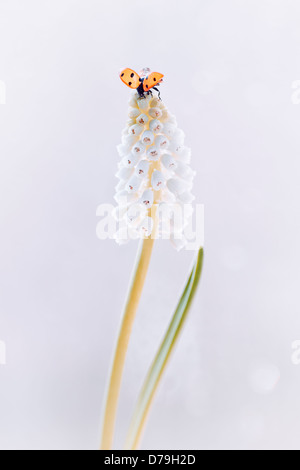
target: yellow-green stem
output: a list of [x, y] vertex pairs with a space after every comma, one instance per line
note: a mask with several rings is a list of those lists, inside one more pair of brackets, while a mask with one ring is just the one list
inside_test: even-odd
[[[113, 445], [114, 434], [117, 411], [121, 385], [127, 350], [135, 318], [150, 262], [154, 243], [156, 236], [158, 225], [157, 211], [158, 207], [158, 202], [161, 196], [161, 191], [156, 191], [153, 206], [148, 211], [148, 215], [152, 217], [154, 226], [151, 236], [141, 240], [133, 273], [124, 309], [112, 366], [106, 395], [101, 437], [100, 450], [111, 450]], [[161, 169], [160, 162], [152, 162], [149, 169], [149, 182], [150, 182], [154, 171]]]
[[124, 365], [130, 337], [138, 306], [149, 266], [154, 243], [154, 238], [147, 238], [141, 241], [127, 299], [125, 306], [115, 352], [106, 398], [104, 415], [102, 429], [102, 434], [100, 448], [102, 450], [108, 450], [112, 449], [116, 417]]

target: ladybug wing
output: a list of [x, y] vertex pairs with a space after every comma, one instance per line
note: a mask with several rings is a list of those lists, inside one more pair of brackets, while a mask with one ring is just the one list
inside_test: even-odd
[[151, 72], [145, 79], [143, 83], [144, 92], [149, 90], [161, 82], [164, 76], [163, 74], [156, 72]]
[[124, 69], [120, 72], [120, 78], [124, 84], [133, 89], [137, 89], [140, 84], [140, 78], [138, 74], [134, 71], [128, 68]]

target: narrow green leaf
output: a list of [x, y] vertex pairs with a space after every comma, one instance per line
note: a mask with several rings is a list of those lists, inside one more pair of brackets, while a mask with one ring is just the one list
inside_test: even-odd
[[135, 408], [126, 441], [125, 449], [135, 449], [138, 447], [155, 394], [170, 357], [188, 314], [200, 280], [202, 270], [204, 253], [202, 247], [198, 253], [196, 259], [189, 277], [170, 324], [163, 340], [147, 375]]

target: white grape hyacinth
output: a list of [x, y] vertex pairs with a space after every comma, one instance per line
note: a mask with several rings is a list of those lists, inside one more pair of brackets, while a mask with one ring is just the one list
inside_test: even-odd
[[118, 205], [114, 212], [115, 217], [119, 223], [119, 228], [114, 237], [119, 244], [123, 244], [132, 239], [144, 238], [150, 236], [156, 238], [169, 238], [174, 247], [179, 250], [185, 247], [187, 243], [184, 231], [189, 222], [193, 212], [192, 204], [194, 197], [191, 192], [195, 173], [190, 167], [191, 151], [184, 144], [185, 135], [183, 131], [178, 128], [176, 119], [168, 110], [156, 94], [141, 98], [135, 91], [130, 97], [127, 124], [122, 134], [122, 142], [117, 148], [121, 160], [118, 167], [117, 177], [119, 181], [116, 187], [115, 199]]

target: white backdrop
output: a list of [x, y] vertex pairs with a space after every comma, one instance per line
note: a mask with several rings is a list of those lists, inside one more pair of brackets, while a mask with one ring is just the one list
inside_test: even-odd
[[[128, 90], [118, 78], [118, 70], [127, 66], [137, 70], [146, 65], [165, 74], [161, 95], [187, 135], [187, 143], [193, 150], [192, 166], [196, 169], [195, 191], [197, 202], [205, 204], [205, 264], [201, 286], [188, 323], [157, 396], [142, 446], [149, 449], [300, 449], [299, 420], [300, 367], [291, 363], [292, 342], [300, 339], [299, 271], [300, 207], [300, 105], [292, 104], [292, 83], [300, 79], [299, 40], [300, 5], [298, 0], [163, 0], [151, 3], [132, 0], [0, 0], [0, 78], [6, 85], [6, 104], [0, 104], [0, 241], [0, 339], [6, 343], [7, 365], [0, 367], [0, 449], [92, 449], [98, 446], [100, 412], [106, 376], [136, 248], [135, 243], [120, 248], [112, 241], [101, 242], [95, 237], [97, 204], [113, 201], [118, 156], [116, 150], [126, 118]], [[166, 243], [157, 242], [129, 352], [118, 423], [117, 446], [121, 446], [132, 408], [147, 368], [171, 314], [191, 261], [192, 252], [177, 253]]]

